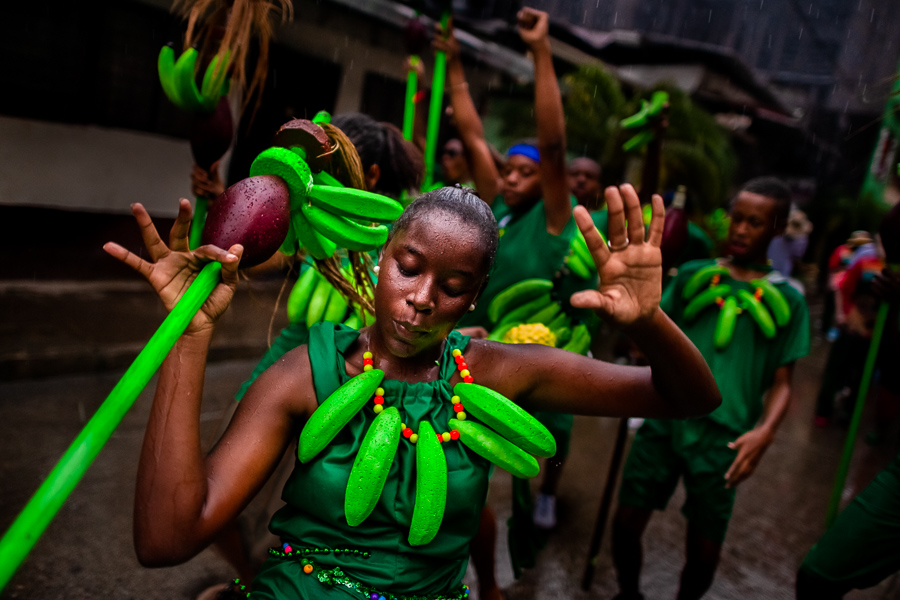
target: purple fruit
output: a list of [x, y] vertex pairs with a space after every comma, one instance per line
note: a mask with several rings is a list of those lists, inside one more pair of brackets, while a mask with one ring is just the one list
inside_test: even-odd
[[193, 156], [196, 164], [208, 172], [211, 165], [222, 157], [231, 145], [234, 131], [231, 112], [226, 97], [222, 97], [214, 111], [207, 115], [198, 115], [193, 118], [190, 129], [190, 143]]
[[260, 264], [270, 258], [280, 247], [288, 233], [290, 221], [290, 205], [289, 190], [281, 178], [271, 175], [264, 175], [244, 179], [229, 187], [210, 207], [202, 235], [202, 244], [212, 244], [224, 249], [236, 244], [242, 244], [245, 250], [239, 267], [246, 268]]
[[404, 40], [407, 48], [408, 54], [415, 55], [420, 55], [428, 48], [429, 40], [428, 29], [418, 17], [408, 21], [404, 31]]

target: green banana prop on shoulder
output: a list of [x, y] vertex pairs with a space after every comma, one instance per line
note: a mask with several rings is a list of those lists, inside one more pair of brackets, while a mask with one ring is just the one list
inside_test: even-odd
[[440, 527], [445, 510], [447, 497], [447, 465], [446, 458], [435, 431], [429, 422], [423, 421], [419, 423], [418, 440], [416, 447], [416, 487], [415, 502], [408, 540], [412, 546], [427, 544], [434, 538]]
[[[689, 301], [683, 313], [685, 321], [693, 321], [703, 309], [716, 304], [720, 310], [714, 334], [715, 347], [720, 350], [727, 348], [733, 337], [739, 315], [746, 313], [750, 315], [764, 337], [770, 340], [775, 338], [778, 329], [788, 325], [791, 317], [790, 308], [783, 295], [769, 279], [753, 279], [749, 283], [756, 288], [754, 293], [742, 288], [733, 289], [733, 285], [720, 283], [722, 277], [729, 276], [729, 269], [725, 265], [713, 264], [699, 269], [689, 278], [682, 291], [683, 298]], [[707, 285], [707, 289], [700, 291]]]
[[378, 369], [373, 369], [353, 377], [334, 392], [314, 411], [303, 428], [298, 440], [298, 459], [303, 463], [308, 462], [330, 443], [338, 433], [367, 402], [383, 380], [384, 372]]
[[694, 320], [699, 313], [703, 309], [707, 307], [724, 301], [724, 297], [728, 295], [731, 291], [731, 286], [727, 284], [722, 284], [711, 287], [695, 296], [688, 304], [683, 313], [685, 320], [690, 321]]
[[759, 327], [764, 336], [768, 339], [773, 339], [776, 334], [776, 325], [769, 312], [755, 296], [745, 289], [738, 289], [737, 296], [741, 303], [742, 310], [750, 314]]
[[516, 477], [525, 478], [531, 478], [539, 474], [539, 466], [535, 458], [514, 444], [484, 425], [466, 420], [450, 419], [449, 426], [459, 432], [459, 439], [465, 446], [489, 461], [506, 470]]
[[556, 453], [556, 443], [549, 430], [526, 411], [502, 395], [486, 387], [471, 383], [457, 383], [454, 387], [454, 393], [461, 399], [466, 411], [474, 416], [526, 452], [542, 457], [550, 457]]
[[[694, 296], [697, 292], [715, 278], [719, 278], [730, 275], [727, 267], [716, 264], [713, 264], [699, 269], [690, 277], [684, 286], [682, 292], [682, 298], [688, 299]], [[718, 283], [718, 279], [715, 280], [714, 285]]]
[[352, 467], [345, 496], [345, 516], [350, 526], [358, 526], [370, 515], [380, 497], [399, 445], [401, 419], [397, 407], [390, 407], [375, 417], [363, 440]]
[[718, 317], [714, 335], [715, 346], [717, 350], [724, 350], [730, 343], [734, 334], [739, 308], [735, 296], [729, 296], [724, 302]]
[[762, 300], [770, 310], [778, 327], [783, 327], [787, 325], [791, 318], [791, 313], [789, 305], [783, 295], [774, 284], [766, 279], [755, 279], [749, 282], [760, 290], [760, 295]]

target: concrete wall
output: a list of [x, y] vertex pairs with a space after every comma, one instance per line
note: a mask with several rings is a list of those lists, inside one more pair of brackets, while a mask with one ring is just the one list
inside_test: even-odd
[[0, 204], [53, 207], [114, 213], [127, 213], [132, 202], [141, 202], [154, 214], [175, 216], [178, 197], [190, 197], [189, 169], [192, 162], [188, 141], [131, 131], [53, 123], [0, 116]]

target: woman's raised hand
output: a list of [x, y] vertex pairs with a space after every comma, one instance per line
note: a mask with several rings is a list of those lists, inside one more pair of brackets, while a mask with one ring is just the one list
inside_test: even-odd
[[574, 307], [592, 309], [621, 326], [627, 326], [650, 319], [660, 307], [662, 276], [662, 257], [660, 249], [664, 222], [664, 208], [662, 198], [658, 195], [652, 196], [652, 218], [646, 240], [641, 206], [636, 192], [630, 184], [619, 187], [609, 187], [605, 190], [609, 219], [609, 244], [604, 244], [585, 207], [576, 207], [574, 215], [597, 267], [600, 280], [599, 289], [582, 291], [572, 295], [571, 302]]
[[105, 251], [143, 275], [159, 295], [168, 310], [172, 309], [204, 265], [212, 260], [222, 262], [221, 283], [217, 285], [192, 320], [185, 333], [194, 333], [212, 328], [215, 322], [227, 309], [238, 283], [237, 269], [243, 249], [242, 245], [235, 245], [226, 250], [210, 245], [201, 246], [193, 251], [189, 251], [188, 240], [192, 215], [191, 203], [181, 198], [178, 215], [170, 233], [168, 247], [163, 241], [145, 208], [139, 203], [132, 205], [132, 210], [139, 227], [151, 261], [145, 260], [114, 242], [109, 242], [103, 246]]

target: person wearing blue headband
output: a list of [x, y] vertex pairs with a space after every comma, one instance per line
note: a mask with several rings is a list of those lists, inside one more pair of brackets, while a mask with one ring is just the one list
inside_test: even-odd
[[[519, 33], [531, 51], [535, 68], [535, 97], [534, 112], [537, 128], [537, 139], [519, 141], [509, 149], [505, 166], [498, 170], [485, 137], [483, 126], [468, 89], [457, 43], [451, 24], [446, 32], [438, 28], [434, 48], [447, 53], [447, 87], [459, 135], [470, 161], [470, 171], [475, 187], [482, 199], [489, 204], [500, 228], [500, 239], [494, 268], [486, 285], [473, 308], [458, 324], [470, 335], [477, 331], [486, 336], [493, 325], [488, 316], [488, 308], [493, 298], [511, 285], [533, 278], [556, 280], [564, 265], [575, 231], [565, 160], [566, 140], [563, 106], [550, 51], [547, 14], [526, 7], [519, 14]], [[495, 519], [490, 507], [486, 504], [476, 541], [472, 545], [472, 561], [478, 576], [480, 599], [493, 600], [503, 597], [494, 577]], [[525, 543], [511, 544], [515, 569], [528, 566], [533, 559], [531, 545], [522, 533], [529, 527], [523, 522], [516, 535]], [[557, 461], [565, 454], [572, 415], [561, 415], [562, 424], [545, 423], [557, 439], [560, 455], [550, 460]]]

